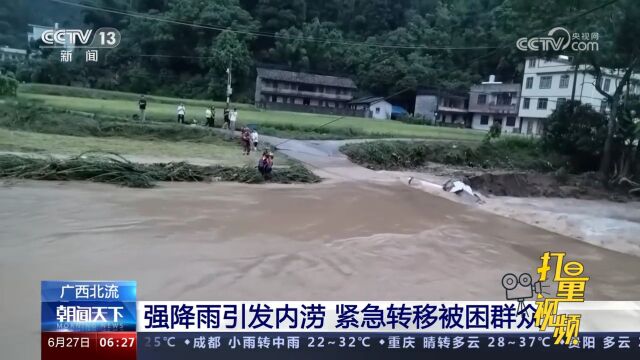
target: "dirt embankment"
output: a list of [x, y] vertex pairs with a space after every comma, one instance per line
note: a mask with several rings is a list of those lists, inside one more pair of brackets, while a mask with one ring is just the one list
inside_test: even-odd
[[586, 174], [575, 176], [560, 177], [554, 174], [499, 172], [487, 172], [467, 177], [469, 185], [473, 188], [487, 194], [499, 196], [532, 197], [548, 197], [588, 199], [607, 199], [615, 201], [627, 201], [632, 199], [623, 189], [615, 190], [608, 190], [602, 187], [594, 174]]
[[460, 179], [477, 191], [487, 196], [537, 197], [558, 198], [572, 198], [590, 200], [607, 200], [623, 202], [640, 199], [628, 193], [629, 188], [621, 187], [614, 189], [607, 189], [602, 186], [596, 173], [586, 173], [578, 175], [561, 172], [550, 172], [544, 173], [529, 171], [519, 171], [491, 169], [493, 170], [473, 169], [467, 167], [429, 163], [417, 171], [427, 174], [431, 174], [443, 179], [456, 178]]

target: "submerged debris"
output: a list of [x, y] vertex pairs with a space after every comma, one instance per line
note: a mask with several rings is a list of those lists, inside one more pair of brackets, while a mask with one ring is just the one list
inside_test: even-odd
[[455, 179], [451, 179], [443, 184], [443, 190], [449, 192], [454, 193], [461, 196], [465, 196], [470, 198], [474, 198], [474, 201], [478, 203], [484, 203], [480, 196], [474, 192], [470, 186], [462, 180]]

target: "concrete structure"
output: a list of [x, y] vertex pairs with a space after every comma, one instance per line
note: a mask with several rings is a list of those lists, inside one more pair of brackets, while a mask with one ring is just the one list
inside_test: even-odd
[[349, 108], [356, 110], [365, 110], [365, 117], [368, 117], [376, 119], [390, 119], [392, 112], [392, 106], [389, 102], [385, 101], [383, 97], [365, 97], [354, 100], [349, 103]]
[[22, 49], [19, 49], [11, 48], [7, 46], [2, 46], [4, 47], [0, 47], [0, 61], [21, 61], [25, 60], [27, 55], [27, 51]]
[[[542, 132], [544, 120], [554, 111], [558, 104], [571, 99], [573, 83], [576, 83], [575, 100], [585, 104], [590, 104], [593, 108], [604, 112], [608, 111], [604, 96], [595, 89], [595, 77], [590, 73], [591, 67], [587, 65], [579, 65], [577, 75], [574, 79], [574, 67], [566, 56], [557, 59], [549, 60], [534, 58], [528, 58], [525, 64], [519, 111], [519, 115], [521, 119], [521, 133], [538, 135]], [[603, 68], [602, 89], [608, 93], [612, 94], [624, 74], [622, 70], [612, 70]], [[633, 75], [630, 93], [640, 94], [640, 86], [638, 86], [640, 75]]]
[[521, 84], [505, 84], [495, 81], [495, 77], [492, 75], [489, 80], [478, 85], [471, 86], [469, 94], [469, 106], [468, 110], [472, 115], [471, 127], [475, 129], [487, 130], [496, 122], [501, 123], [503, 133], [520, 133], [520, 124], [518, 113]]
[[355, 83], [349, 78], [321, 75], [263, 68], [258, 68], [257, 72], [255, 96], [255, 105], [267, 108], [283, 109], [295, 111], [302, 111], [326, 113], [352, 113], [347, 104], [353, 100], [353, 93], [356, 89]]
[[468, 115], [468, 94], [434, 88], [420, 88], [417, 92], [414, 111], [414, 116], [423, 118], [423, 119], [446, 124], [456, 124], [459, 126], [465, 126], [469, 125], [470, 119]]

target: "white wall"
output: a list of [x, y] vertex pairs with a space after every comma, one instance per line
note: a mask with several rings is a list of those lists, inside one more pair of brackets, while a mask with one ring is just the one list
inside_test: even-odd
[[[510, 115], [510, 117], [515, 117], [514, 125], [511, 126], [507, 125], [507, 116], [505, 115], [484, 114], [474, 113], [472, 119], [472, 123], [471, 125], [473, 129], [483, 130], [488, 131], [496, 119], [497, 118], [502, 118], [502, 133], [513, 133], [513, 129], [519, 129], [521, 119], [514, 115]], [[482, 116], [487, 116], [488, 120], [487, 124], [481, 124]]]
[[390, 119], [392, 111], [392, 105], [386, 101], [381, 101], [370, 104], [369, 109], [372, 118], [379, 119]]
[[544, 119], [536, 118], [519, 118], [522, 123], [521, 134], [528, 135], [539, 135], [542, 133], [543, 123]]

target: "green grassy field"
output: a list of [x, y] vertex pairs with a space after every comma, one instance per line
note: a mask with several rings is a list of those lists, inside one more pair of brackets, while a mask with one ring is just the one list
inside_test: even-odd
[[[336, 116], [314, 114], [258, 110], [246, 104], [231, 104], [238, 109], [239, 124], [258, 124], [260, 133], [295, 138], [381, 138], [385, 137], [438, 139], [480, 141], [485, 133], [469, 129], [462, 129], [406, 124], [394, 121], [378, 120], [350, 117], [344, 118], [319, 130], [318, 127], [336, 118]], [[129, 118], [138, 113], [137, 102], [138, 94], [116, 92], [37, 84], [24, 84], [19, 88], [19, 98], [37, 101], [54, 108], [120, 116]], [[186, 106], [186, 119], [204, 121], [205, 106], [211, 103], [201, 100], [190, 100], [151, 96], [148, 101], [147, 116], [151, 121], [176, 121], [176, 107], [179, 102], [184, 102]], [[217, 123], [221, 123], [223, 103], [216, 103]]]
[[[243, 156], [240, 144], [212, 144], [183, 141], [165, 141], [159, 140], [147, 141], [116, 137], [83, 137], [20, 131], [16, 131], [0, 128], [0, 151], [47, 153], [59, 155], [76, 155], [88, 151], [112, 152], [127, 155], [134, 155], [150, 159], [157, 158], [168, 158], [186, 160], [197, 158], [212, 164], [248, 166], [256, 166], [259, 154], [254, 152], [249, 156]], [[278, 165], [288, 164], [287, 160], [279, 158]]]

